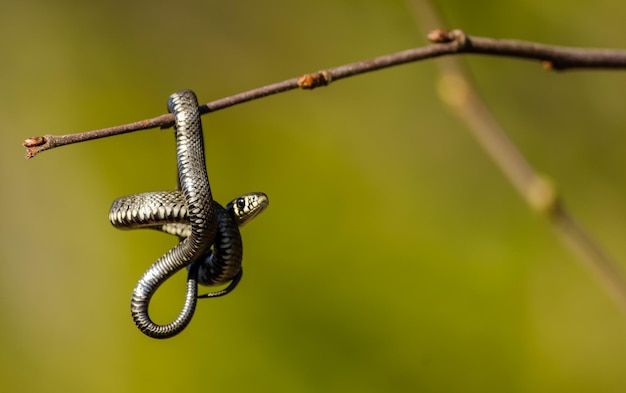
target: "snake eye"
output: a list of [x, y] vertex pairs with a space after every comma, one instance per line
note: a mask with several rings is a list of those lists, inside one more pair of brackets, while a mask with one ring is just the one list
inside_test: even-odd
[[238, 198], [236, 202], [237, 207], [240, 209], [244, 209], [246, 206], [246, 202], [244, 198]]

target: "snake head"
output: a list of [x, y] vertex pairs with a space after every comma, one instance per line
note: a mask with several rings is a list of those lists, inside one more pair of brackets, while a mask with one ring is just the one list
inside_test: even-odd
[[259, 214], [269, 205], [269, 200], [266, 194], [261, 192], [255, 192], [242, 195], [236, 198], [227, 205], [226, 209], [235, 219], [239, 227], [241, 227]]

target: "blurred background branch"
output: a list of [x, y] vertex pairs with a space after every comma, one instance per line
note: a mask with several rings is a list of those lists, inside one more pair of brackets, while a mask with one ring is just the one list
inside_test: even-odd
[[[618, 263], [612, 259], [565, 207], [551, 180], [534, 168], [510, 139], [479, 95], [467, 68], [459, 58], [449, 57], [437, 61], [440, 71], [439, 92], [442, 99], [467, 126], [473, 137], [531, 208], [548, 219], [570, 250], [598, 279], [601, 285], [626, 313], [626, 278]], [[449, 31], [437, 29], [426, 33], [432, 42], [456, 42], [463, 48], [469, 47], [473, 53], [493, 54], [542, 60], [546, 68], [561, 70], [583, 67], [588, 68], [623, 68], [626, 57], [626, 51], [563, 48], [510, 40], [496, 40], [468, 37], [460, 30]], [[410, 0], [417, 24], [425, 30], [430, 26], [444, 26], [445, 24], [432, 2], [424, 0]]]

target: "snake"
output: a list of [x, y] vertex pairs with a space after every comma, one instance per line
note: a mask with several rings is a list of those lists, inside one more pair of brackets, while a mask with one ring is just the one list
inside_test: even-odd
[[[168, 101], [168, 110], [173, 114], [177, 156], [178, 190], [142, 193], [116, 199], [111, 207], [109, 218], [114, 227], [125, 229], [150, 228], [177, 235], [181, 241], [150, 266], [137, 282], [131, 298], [131, 316], [140, 331], [150, 337], [159, 339], [173, 337], [186, 328], [194, 314], [196, 305], [198, 278], [209, 285], [217, 285], [228, 279], [238, 282], [241, 277], [241, 241], [238, 229], [239, 220], [231, 207], [232, 214], [213, 200], [205, 163], [203, 135], [197, 99], [192, 90], [183, 90], [171, 95]], [[176, 319], [168, 324], [160, 325], [152, 321], [148, 312], [149, 302], [156, 291], [171, 275], [188, 266], [187, 290], [183, 307]], [[230, 288], [202, 297], [213, 297], [230, 292], [236, 285], [231, 283]], [[213, 279], [210, 272], [219, 270], [229, 273]], [[246, 205], [246, 197], [236, 198], [234, 205]], [[267, 206], [267, 195], [260, 193], [261, 206]], [[232, 261], [237, 262], [237, 257], [231, 258], [238, 255], [239, 268], [231, 268]], [[230, 243], [228, 239], [238, 238], [238, 242]], [[217, 239], [220, 243], [210, 250]], [[248, 222], [242, 215], [242, 223]]]

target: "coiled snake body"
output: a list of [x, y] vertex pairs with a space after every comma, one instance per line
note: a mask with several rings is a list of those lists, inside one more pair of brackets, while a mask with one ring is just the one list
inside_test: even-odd
[[[267, 195], [260, 193], [247, 194], [235, 199], [226, 209], [213, 200], [206, 170], [202, 129], [196, 96], [191, 90], [184, 90], [172, 95], [168, 102], [168, 108], [175, 118], [179, 190], [138, 194], [120, 198], [113, 202], [109, 216], [111, 223], [116, 227], [123, 229], [150, 228], [179, 236], [181, 242], [160, 258], [142, 275], [133, 292], [131, 300], [131, 312], [134, 322], [142, 333], [154, 338], [169, 338], [183, 331], [192, 319], [196, 307], [198, 276], [202, 285], [218, 285], [233, 280], [227, 289], [201, 296], [212, 297], [224, 295], [234, 289], [241, 276], [242, 247], [238, 227], [253, 218], [268, 205]], [[176, 272], [189, 266], [186, 295], [183, 308], [175, 320], [167, 325], [156, 324], [149, 318], [148, 309], [150, 300], [158, 287]]]
[[[243, 195], [230, 202], [225, 208], [215, 203], [218, 222], [218, 230], [215, 242], [211, 252], [199, 260], [192, 263], [198, 265], [198, 283], [207, 286], [211, 286], [224, 284], [232, 280], [231, 284], [223, 290], [199, 296], [199, 298], [215, 297], [224, 295], [232, 291], [238, 283], [242, 274], [241, 263], [243, 255], [243, 249], [239, 229], [263, 211], [269, 205], [269, 199], [264, 193], [256, 192]], [[190, 271], [194, 267], [190, 264]]]

